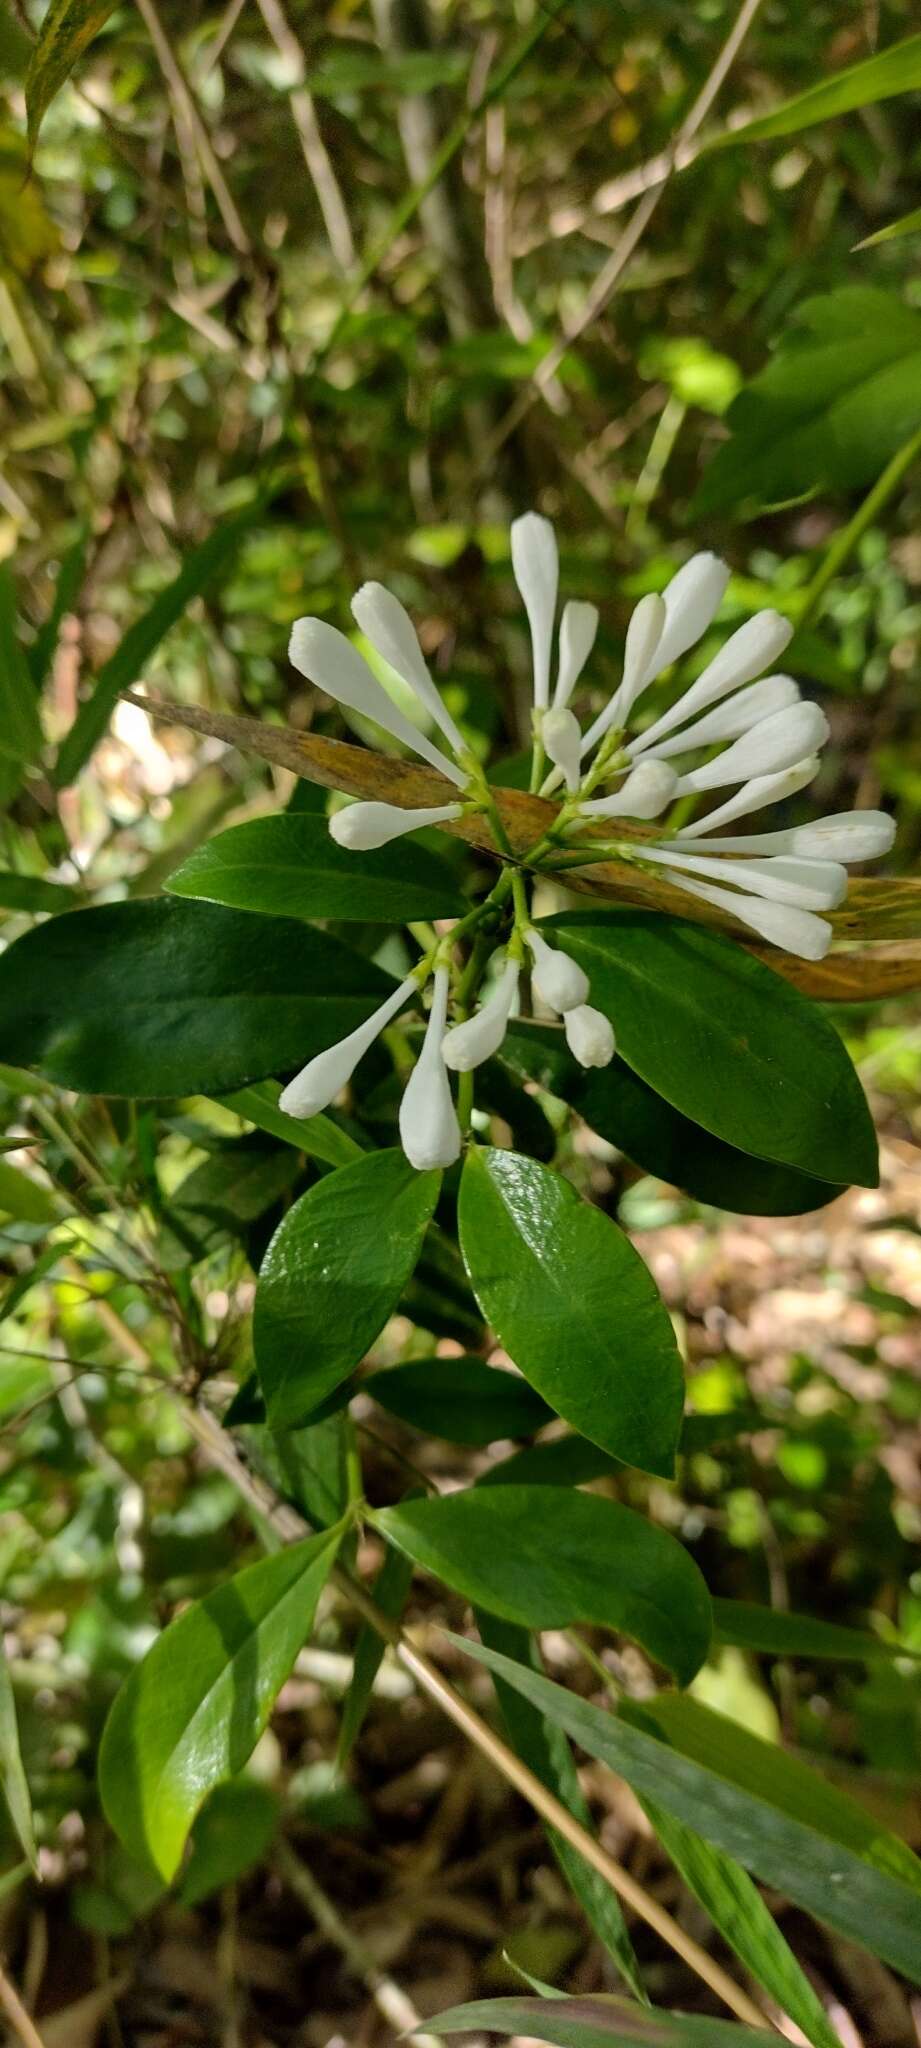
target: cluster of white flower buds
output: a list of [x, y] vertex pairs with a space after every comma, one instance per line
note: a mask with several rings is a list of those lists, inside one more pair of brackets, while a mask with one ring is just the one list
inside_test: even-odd
[[[660, 873], [677, 887], [733, 916], [761, 938], [800, 957], [818, 961], [828, 949], [833, 929], [819, 913], [840, 906], [847, 891], [847, 864], [878, 857], [892, 846], [894, 824], [884, 813], [863, 810], [781, 830], [727, 837], [721, 829], [801, 790], [815, 776], [829, 724], [818, 706], [802, 698], [794, 678], [772, 670], [792, 638], [792, 627], [776, 610], [762, 610], [740, 626], [673, 705], [647, 726], [633, 731], [635, 709], [644, 692], [699, 642], [718, 613], [730, 572], [712, 553], [695, 554], [674, 576], [664, 593], [644, 596], [629, 619], [621, 681], [584, 733], [569, 703], [594, 647], [599, 615], [593, 604], [569, 601], [560, 614], [554, 687], [551, 691], [559, 575], [556, 537], [548, 519], [529, 513], [511, 526], [512, 565], [527, 615], [532, 643], [536, 758], [551, 764], [541, 794], [565, 788], [558, 822], [564, 845], [582, 848], [586, 823], [610, 825], [610, 834], [585, 847], [587, 863], [610, 854]], [[371, 1041], [434, 973], [434, 992], [424, 1044], [400, 1108], [401, 1140], [413, 1165], [447, 1165], [462, 1143], [446, 1071], [468, 1072], [498, 1051], [515, 1008], [525, 949], [530, 953], [532, 986], [546, 1007], [562, 1017], [570, 1051], [586, 1067], [605, 1065], [614, 1056], [614, 1034], [609, 1020], [590, 1004], [588, 981], [577, 963], [545, 940], [521, 914], [519, 900], [514, 931], [490, 990], [473, 1016], [447, 1029], [450, 972], [438, 951], [355, 1033], [310, 1063], [283, 1093], [282, 1106], [295, 1116], [313, 1115], [333, 1101]], [[358, 591], [351, 609], [367, 642], [411, 690], [427, 724], [436, 726], [450, 753], [404, 716], [349, 638], [319, 619], [303, 618], [293, 628], [289, 653], [296, 669], [338, 702], [371, 720], [439, 771], [459, 794], [443, 805], [408, 810], [381, 802], [358, 802], [334, 813], [329, 830], [339, 845], [366, 851], [422, 827], [452, 823], [483, 800], [482, 777], [430, 673], [408, 614], [394, 594], [372, 581]], [[671, 827], [664, 815], [673, 802], [725, 789], [735, 791], [702, 816]], [[621, 819], [656, 829], [616, 839]]]

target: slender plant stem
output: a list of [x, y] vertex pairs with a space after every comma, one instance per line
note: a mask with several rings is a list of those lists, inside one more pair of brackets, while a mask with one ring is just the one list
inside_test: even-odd
[[832, 540], [823, 561], [806, 590], [802, 607], [796, 615], [797, 631], [812, 618], [825, 591], [865, 532], [890, 498], [900, 482], [921, 452], [921, 428], [897, 452], [883, 471], [850, 521]]
[[349, 1927], [309, 1867], [282, 1840], [276, 1853], [279, 1867], [292, 1891], [306, 1907], [318, 1925], [338, 1950], [353, 1973], [363, 1982], [382, 2017], [400, 2035], [412, 2032], [419, 2048], [441, 2048], [435, 2036], [422, 2031], [423, 2023], [413, 2003], [399, 1985], [380, 1968], [373, 1953]]
[[[569, 1842], [638, 1916], [645, 1920], [703, 1982], [746, 2024], [765, 2028], [765, 2015], [727, 1973], [622, 1866], [617, 1863], [516, 1754], [479, 1716], [399, 1625], [384, 1616], [364, 1587], [341, 1567], [335, 1567], [330, 1581], [393, 1651], [396, 1658], [444, 1713], [550, 1825]], [[295, 1509], [274, 1499], [270, 1489], [241, 1463], [230, 1440], [215, 1419], [201, 1407], [186, 1406], [182, 1412], [209, 1459], [227, 1475], [258, 1514], [269, 1520], [276, 1534], [288, 1542], [305, 1535], [307, 1526]]]
[[45, 2048], [42, 2038], [30, 2015], [23, 2004], [14, 1986], [0, 1963], [0, 2008], [4, 2012], [12, 2030], [24, 2048]]

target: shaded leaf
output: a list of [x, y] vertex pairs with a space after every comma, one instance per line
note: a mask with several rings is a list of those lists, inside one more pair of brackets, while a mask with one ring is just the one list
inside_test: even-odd
[[220, 1098], [224, 1106], [265, 1132], [282, 1140], [301, 1152], [333, 1166], [343, 1165], [362, 1154], [362, 1147], [329, 1116], [322, 1114], [306, 1119], [293, 1118], [277, 1107], [281, 1090], [279, 1084], [270, 1081], [256, 1084]]
[[545, 923], [590, 976], [592, 1001], [611, 1018], [623, 1059], [656, 1092], [681, 1113], [735, 1148], [830, 1181], [876, 1186], [878, 1178], [877, 1142], [866, 1099], [843, 1043], [824, 1016], [777, 975], [746, 952], [695, 925], [629, 911], [557, 916]]
[[195, 1822], [189, 1855], [177, 1893], [181, 1904], [190, 1908], [220, 1889], [232, 1884], [263, 1860], [270, 1847], [280, 1819], [278, 1800], [269, 1787], [251, 1778], [242, 1777], [215, 1787]]
[[227, 1092], [266, 1075], [292, 1069], [357, 1026], [394, 985], [380, 970], [327, 934], [288, 919], [265, 919], [176, 899], [114, 904], [75, 912], [31, 930], [0, 957], [0, 1059], [37, 1069], [58, 1084], [91, 1093], [148, 1097]]
[[625, 1701], [617, 1714], [601, 1710], [536, 1673], [459, 1637], [452, 1641], [524, 1694], [591, 1754], [623, 1777], [641, 1798], [649, 1798], [818, 1918], [899, 1969], [914, 1983], [921, 1983], [921, 1865], [909, 1849], [856, 1803], [778, 1747], [763, 1742], [686, 1695], [660, 1693], [636, 1708]]
[[628, 1240], [600, 1210], [590, 1207], [558, 1173], [516, 1154], [474, 1147], [469, 1151], [462, 1175], [458, 1220], [461, 1250], [478, 1304], [516, 1365], [556, 1412], [604, 1450], [645, 1470], [671, 1476], [683, 1405], [683, 1374], [670, 1320], [648, 1271]]
[[478, 2031], [520, 2036], [553, 2044], [558, 2048], [700, 2048], [764, 2048], [773, 2037], [766, 2032], [703, 2016], [669, 2014], [607, 1996], [545, 1999], [522, 1997], [474, 2001], [426, 2019], [426, 2029], [442, 2035]]
[[530, 1435], [551, 1419], [552, 1411], [525, 1379], [484, 1363], [477, 1356], [459, 1356], [422, 1358], [373, 1374], [362, 1383], [362, 1390], [372, 1396], [385, 1409], [424, 1433], [455, 1443], [478, 1446], [503, 1438]]
[[841, 70], [761, 116], [714, 137], [707, 147], [745, 146], [753, 142], [787, 136], [860, 107], [873, 104], [921, 87], [921, 34], [910, 36], [869, 58]]
[[17, 1838], [31, 1867], [37, 1870], [37, 1857], [30, 1796], [20, 1749], [15, 1701], [3, 1641], [0, 1635], [0, 1783]]
[[714, 1601], [714, 1626], [717, 1639], [746, 1649], [778, 1656], [800, 1656], [807, 1659], [862, 1662], [891, 1661], [893, 1657], [919, 1658], [921, 1652], [862, 1631], [808, 1616], [740, 1601], [721, 1599]]
[[168, 1882], [175, 1874], [192, 1821], [211, 1789], [239, 1773], [254, 1748], [300, 1647], [309, 1635], [318, 1598], [333, 1563], [342, 1531], [336, 1528], [264, 1558], [188, 1608], [163, 1633], [117, 1695], [103, 1733], [99, 1763], [100, 1792], [107, 1817], [128, 1851], [153, 1865]]
[[[343, 1705], [336, 1756], [337, 1769], [343, 1769], [360, 1733], [371, 1699], [374, 1683], [386, 1649], [385, 1638], [367, 1622], [359, 1630], [354, 1649], [352, 1677]], [[388, 1546], [383, 1562], [371, 1588], [371, 1595], [377, 1608], [389, 1621], [398, 1622], [404, 1611], [413, 1575], [413, 1563], [396, 1548]]]
[[466, 906], [450, 868], [422, 845], [398, 841], [372, 851], [358, 852], [339, 846], [331, 837], [324, 817], [288, 812], [271, 817], [254, 819], [231, 828], [199, 847], [170, 877], [166, 885], [171, 894], [200, 898], [242, 910], [307, 919], [394, 923], [460, 915]]
[[627, 1508], [599, 1496], [564, 1489], [518, 1486], [467, 1489], [439, 1498], [404, 1502], [374, 1513], [375, 1526], [423, 1567], [477, 1605], [526, 1628], [563, 1628], [579, 1621], [628, 1634], [686, 1684], [707, 1654], [711, 1631], [710, 1605], [704, 1580], [687, 1552], [669, 1533]]
[[863, 239], [855, 245], [857, 250], [862, 250], [877, 246], [921, 231], [921, 207], [895, 220], [879, 230]]
[[37, 761], [43, 742], [35, 689], [18, 635], [16, 590], [9, 564], [0, 560], [0, 754], [7, 756], [15, 763], [27, 765]]

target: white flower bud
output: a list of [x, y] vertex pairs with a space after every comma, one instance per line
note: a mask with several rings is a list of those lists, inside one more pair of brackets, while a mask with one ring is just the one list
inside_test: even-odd
[[895, 839], [895, 821], [885, 813], [874, 809], [833, 815], [795, 829], [792, 834], [792, 850], [798, 855], [824, 857], [849, 863], [877, 858], [890, 851]]
[[549, 520], [534, 512], [514, 520], [511, 527], [511, 548], [513, 571], [528, 617], [532, 639], [534, 704], [539, 709], [547, 707], [549, 699], [549, 672], [558, 583], [558, 553], [554, 530]]
[[690, 558], [674, 575], [664, 593], [664, 616], [662, 633], [655, 651], [655, 673], [661, 673], [700, 639], [715, 618], [727, 586], [730, 573], [728, 566], [712, 553], [702, 552]]
[[736, 738], [773, 714], [797, 702], [800, 697], [799, 687], [792, 678], [782, 675], [763, 678], [734, 693], [696, 721], [656, 745], [654, 749], [655, 759], [664, 759], [698, 747]]
[[666, 762], [651, 759], [640, 761], [629, 773], [619, 790], [607, 797], [588, 801], [580, 806], [581, 814], [601, 818], [633, 818], [647, 820], [657, 817], [671, 800], [678, 782], [677, 772]]
[[409, 977], [398, 986], [362, 1025], [330, 1048], [316, 1056], [287, 1084], [279, 1099], [280, 1111], [297, 1118], [308, 1118], [320, 1113], [332, 1102], [349, 1080], [360, 1059], [383, 1029], [410, 1001], [419, 998], [419, 985], [415, 977]]
[[795, 794], [815, 778], [820, 766], [819, 756], [812, 755], [785, 771], [753, 777], [732, 797], [707, 814], [683, 828], [676, 836], [675, 844], [681, 844], [707, 836], [723, 825]]
[[625, 723], [632, 705], [645, 686], [653, 671], [654, 661], [666, 618], [666, 609], [662, 597], [650, 592], [636, 606], [628, 624], [621, 683], [586, 732], [581, 743], [581, 754], [583, 759], [593, 750], [603, 736], [617, 724]]
[[457, 786], [463, 786], [464, 776], [454, 763], [410, 722], [389, 697], [357, 649], [346, 636], [323, 620], [306, 616], [294, 622], [289, 643], [289, 657], [295, 669], [341, 704], [372, 720], [436, 768]]
[[735, 632], [697, 680], [661, 718], [632, 744], [630, 751], [638, 753], [656, 745], [660, 739], [765, 670], [787, 646], [792, 636], [793, 627], [774, 610], [765, 610], [751, 618]]
[[575, 961], [564, 952], [550, 945], [530, 926], [524, 935], [533, 957], [533, 982], [539, 996], [548, 1007], [562, 1014], [586, 1002], [589, 992], [588, 978]]
[[463, 737], [444, 703], [425, 662], [411, 618], [402, 603], [380, 583], [371, 581], [364, 584], [354, 596], [351, 608], [359, 627], [375, 650], [412, 689], [417, 698], [440, 728], [455, 753], [462, 754], [464, 749]]
[[[667, 868], [675, 869], [729, 883], [748, 892], [800, 908], [814, 910], [837, 908], [843, 901], [847, 891], [848, 876], [845, 868], [835, 862], [781, 857], [741, 859], [730, 856], [720, 859], [673, 845], [668, 848], [643, 847], [644, 857]], [[681, 875], [673, 874], [672, 879], [680, 885]]]
[[401, 836], [428, 826], [437, 826], [462, 817], [462, 806], [457, 804], [425, 808], [407, 809], [381, 802], [369, 801], [355, 803], [336, 812], [329, 821], [329, 834], [338, 845], [351, 850], [370, 850], [380, 847]]
[[565, 1012], [564, 1031], [571, 1053], [583, 1068], [600, 1068], [610, 1063], [615, 1053], [615, 1035], [609, 1020], [597, 1009], [587, 1004], [581, 1004]]
[[833, 935], [831, 925], [809, 911], [755, 897], [676, 874], [673, 879], [678, 887], [730, 913], [768, 942], [796, 956], [813, 961], [821, 960], [827, 952]]
[[469, 1072], [496, 1053], [505, 1037], [511, 1012], [516, 998], [520, 971], [520, 962], [509, 959], [505, 963], [493, 989], [475, 1015], [449, 1030], [442, 1041], [442, 1051], [447, 1067], [458, 1072]]
[[399, 1114], [399, 1128], [402, 1147], [409, 1162], [416, 1170], [423, 1171], [448, 1167], [459, 1157], [462, 1140], [442, 1051], [442, 1042], [445, 1032], [449, 979], [448, 968], [438, 968], [435, 973], [433, 999], [422, 1049], [402, 1098]]
[[822, 745], [829, 732], [828, 721], [819, 707], [811, 703], [800, 702], [769, 717], [743, 735], [712, 761], [680, 778], [676, 795], [689, 794], [782, 772]]
[[540, 736], [547, 756], [563, 773], [567, 788], [572, 792], [578, 787], [580, 778], [580, 753], [581, 733], [579, 725], [573, 713], [565, 708], [555, 707], [545, 711], [540, 722]]
[[569, 601], [564, 607], [560, 623], [558, 673], [553, 698], [554, 707], [565, 707], [592, 651], [599, 621], [599, 612], [593, 604], [579, 601]]

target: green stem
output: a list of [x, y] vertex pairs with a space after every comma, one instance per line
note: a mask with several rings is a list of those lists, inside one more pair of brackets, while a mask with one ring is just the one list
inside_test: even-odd
[[812, 618], [825, 591], [874, 519], [887, 502], [921, 451], [921, 428], [897, 452], [881, 474], [851, 520], [833, 539], [821, 565], [806, 590], [802, 606], [795, 616], [797, 632]]

